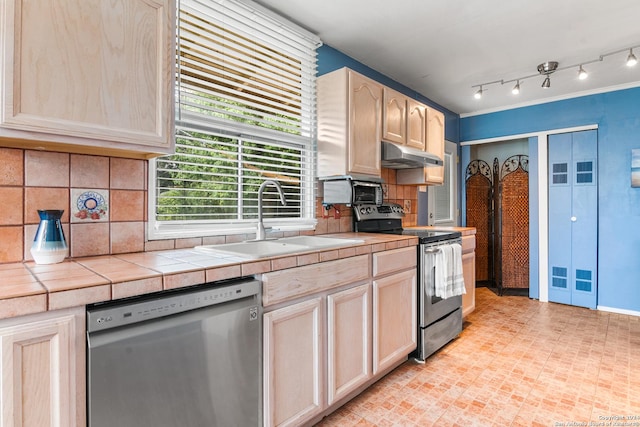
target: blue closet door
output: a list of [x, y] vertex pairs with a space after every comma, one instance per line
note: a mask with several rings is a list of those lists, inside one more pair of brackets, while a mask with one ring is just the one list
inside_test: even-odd
[[549, 301], [591, 308], [596, 308], [597, 270], [597, 135], [596, 130], [554, 135], [549, 136]]
[[571, 250], [571, 219], [572, 206], [571, 201], [572, 193], [571, 178], [572, 134], [549, 135], [548, 154], [549, 159], [548, 166], [549, 174], [548, 181], [549, 185], [548, 198], [549, 203], [548, 210], [549, 238], [549, 301], [571, 304], [571, 293], [570, 276], [572, 255]]

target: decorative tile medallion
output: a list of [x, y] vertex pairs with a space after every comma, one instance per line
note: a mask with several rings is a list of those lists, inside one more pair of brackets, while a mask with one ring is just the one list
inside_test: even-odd
[[109, 213], [109, 190], [75, 189], [71, 189], [71, 223], [84, 222], [103, 222], [108, 221]]

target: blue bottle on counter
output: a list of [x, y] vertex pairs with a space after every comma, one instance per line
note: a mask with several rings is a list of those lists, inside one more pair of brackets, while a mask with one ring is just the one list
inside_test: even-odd
[[68, 254], [68, 247], [65, 238], [61, 222], [61, 217], [65, 210], [38, 210], [40, 221], [31, 249], [31, 253], [34, 259], [37, 264], [50, 264], [62, 262]]

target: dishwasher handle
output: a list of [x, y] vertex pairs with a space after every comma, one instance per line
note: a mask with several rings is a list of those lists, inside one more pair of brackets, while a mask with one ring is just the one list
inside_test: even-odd
[[121, 301], [94, 305], [87, 308], [87, 333], [110, 329], [185, 312], [253, 296], [259, 306], [261, 281], [250, 278], [202, 285], [183, 290], [156, 293]]

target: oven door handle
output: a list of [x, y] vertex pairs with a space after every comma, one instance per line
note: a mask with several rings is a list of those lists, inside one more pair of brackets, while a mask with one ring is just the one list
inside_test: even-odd
[[433, 254], [437, 253], [441, 251], [441, 249], [437, 248], [428, 248], [424, 250], [425, 255], [426, 254]]

